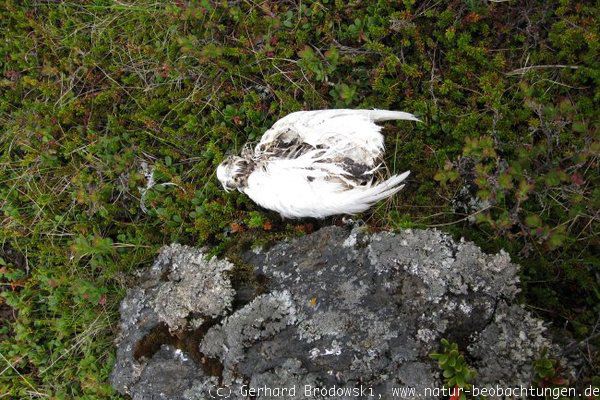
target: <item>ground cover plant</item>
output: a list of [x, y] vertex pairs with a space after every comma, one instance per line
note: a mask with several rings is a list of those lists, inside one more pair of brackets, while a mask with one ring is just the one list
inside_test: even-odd
[[600, 191], [598, 175], [599, 32], [598, 7], [592, 2], [572, 0], [530, 1], [453, 0], [449, 1], [307, 1], [32, 1], [2, 0], [0, 8], [0, 211], [0, 398], [120, 398], [106, 382], [114, 357], [112, 341], [117, 330], [118, 304], [137, 269], [149, 264], [161, 246], [173, 242], [213, 246], [213, 253], [234, 254], [241, 243], [301, 235], [329, 221], [286, 221], [257, 207], [243, 195], [219, 189], [213, 170], [226, 154], [257, 138], [279, 117], [296, 110], [340, 107], [397, 109], [413, 112], [423, 120], [422, 124], [392, 123], [385, 129], [389, 169], [394, 172], [412, 171], [406, 190], [362, 216], [372, 229], [435, 227], [472, 240], [489, 252], [504, 248], [522, 267], [523, 301], [530, 311], [550, 322], [568, 351], [582, 360], [577, 382], [560, 382], [557, 363], [546, 361], [542, 377], [552, 377], [550, 384], [599, 385], [600, 285], [598, 230]]

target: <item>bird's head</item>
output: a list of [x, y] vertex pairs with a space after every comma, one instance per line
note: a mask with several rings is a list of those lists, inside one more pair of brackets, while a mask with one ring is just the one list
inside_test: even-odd
[[218, 166], [216, 171], [217, 177], [225, 190], [228, 191], [236, 189], [241, 190], [247, 185], [247, 180], [253, 168], [253, 162], [245, 158], [237, 156], [229, 156]]

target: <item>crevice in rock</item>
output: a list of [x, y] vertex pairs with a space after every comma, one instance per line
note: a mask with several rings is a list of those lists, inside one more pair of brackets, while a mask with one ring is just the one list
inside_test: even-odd
[[[254, 265], [247, 263], [238, 255], [229, 255], [229, 261], [235, 265], [234, 269], [230, 271], [227, 275], [235, 292], [234, 298], [232, 302], [232, 311], [228, 314], [232, 314], [236, 311], [242, 308], [253, 300], [258, 296], [268, 292], [269, 278], [263, 274], [259, 273]], [[250, 251], [248, 247], [247, 251]]]
[[157, 325], [146, 335], [140, 340], [136, 344], [133, 352], [133, 356], [136, 361], [140, 361], [143, 357], [149, 359], [160, 349], [163, 344], [172, 344], [172, 337], [169, 331], [167, 324], [162, 322]]
[[493, 299], [494, 303], [493, 304], [493, 308], [492, 312], [490, 316], [483, 327], [480, 331], [482, 331], [486, 329], [490, 324], [494, 322], [499, 302], [503, 299], [499, 298], [497, 298]]
[[[200, 344], [208, 330], [212, 327], [221, 323], [226, 316], [221, 316], [210, 318], [192, 313], [185, 319], [191, 324], [194, 319], [203, 319], [204, 321], [198, 328], [192, 329], [186, 328], [171, 332], [168, 325], [164, 322], [160, 322], [146, 335], [136, 343], [133, 353], [133, 358], [138, 362], [144, 359], [150, 359], [160, 350], [163, 345], [170, 345], [190, 356], [193, 361], [201, 367], [206, 375], [218, 377], [222, 380], [223, 365], [219, 359], [206, 356], [200, 350]], [[244, 307], [258, 296], [267, 292], [269, 278], [262, 274], [257, 274], [254, 267], [241, 262], [234, 262], [235, 268], [228, 274], [235, 293], [228, 316], [233, 314]], [[169, 281], [170, 269], [166, 269], [160, 277], [160, 281]]]
[[460, 329], [460, 327], [466, 327], [462, 324], [456, 323], [452, 324], [452, 330], [446, 333], [446, 338], [452, 342], [456, 342], [460, 349], [465, 349], [469, 345], [472, 335], [477, 334], [485, 330], [488, 326], [494, 322], [496, 311], [501, 300], [500, 298], [495, 298], [491, 296], [486, 296], [493, 304], [493, 309], [489, 316], [481, 326], [475, 328], [476, 324], [471, 323], [466, 326], [472, 329], [470, 332], [468, 330]]
[[222, 317], [217, 318], [209, 318], [199, 327], [193, 330], [187, 330], [183, 329], [175, 332], [170, 332], [166, 323], [162, 322], [155, 326], [149, 333], [136, 343], [133, 354], [134, 359], [139, 362], [144, 358], [151, 359], [155, 353], [159, 351], [162, 345], [170, 345], [182, 351], [190, 356], [197, 364], [201, 366], [205, 374], [222, 378], [223, 364], [217, 359], [205, 356], [199, 349], [201, 341], [208, 330], [213, 326], [221, 322]]
[[160, 282], [165, 282], [169, 281], [169, 276], [171, 272], [171, 269], [169, 268], [167, 268], [161, 273], [160, 278]]

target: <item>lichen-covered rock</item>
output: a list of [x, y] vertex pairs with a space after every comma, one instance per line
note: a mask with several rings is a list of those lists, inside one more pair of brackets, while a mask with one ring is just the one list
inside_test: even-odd
[[200, 348], [201, 352], [210, 357], [217, 357], [229, 365], [234, 365], [243, 358], [245, 349], [262, 339], [270, 338], [295, 322], [296, 318], [295, 311], [289, 292], [283, 291], [259, 296], [243, 308], [228, 317], [220, 324], [212, 327], [205, 335]]
[[534, 318], [518, 305], [508, 305], [501, 301], [495, 311], [493, 319], [480, 333], [476, 334], [472, 343], [468, 349], [470, 354], [478, 360], [478, 371], [481, 376], [479, 381], [482, 386], [486, 385], [499, 384], [505, 387], [511, 386], [528, 385], [531, 381], [531, 372], [529, 368], [514, 369], [513, 364], [527, 365], [540, 356], [540, 349], [552, 347], [550, 341], [544, 337], [545, 328], [541, 320]]
[[[225, 273], [234, 267], [227, 260], [206, 259], [201, 251], [191, 247], [174, 244], [163, 248], [152, 267], [142, 272], [140, 285], [129, 290], [120, 307], [121, 321], [117, 352], [117, 361], [111, 375], [111, 382], [116, 389], [123, 393], [131, 393], [134, 399], [149, 399], [144, 394], [153, 388], [166, 395], [153, 397], [166, 399], [177, 398], [166, 394], [168, 390], [162, 390], [160, 381], [167, 385], [174, 379], [168, 378], [168, 370], [179, 367], [178, 376], [187, 376], [187, 370], [193, 371], [197, 376], [198, 367], [192, 358], [181, 351], [165, 345], [174, 341], [170, 336], [167, 330], [175, 330], [189, 324], [190, 328], [196, 327], [207, 317], [215, 317], [223, 314], [231, 308], [234, 294], [231, 284]], [[161, 371], [165, 372], [151, 384], [153, 373], [161, 375]], [[152, 362], [147, 362], [148, 356], [152, 356]]]
[[176, 399], [180, 398], [181, 394], [189, 388], [191, 382], [200, 377], [198, 367], [194, 361], [180, 350], [168, 345], [164, 345], [152, 356], [152, 361], [144, 365], [141, 371], [139, 379], [130, 390], [133, 400]]
[[251, 251], [241, 255], [242, 261], [255, 267], [257, 280], [264, 283], [249, 296], [237, 294], [227, 276], [233, 264], [215, 259], [206, 262], [197, 249], [174, 245], [164, 250], [140, 287], [130, 290], [121, 307], [122, 321], [116, 365], [111, 378], [115, 388], [135, 398], [179, 399], [232, 398], [327, 398], [333, 393], [335, 398], [392, 398], [394, 389], [409, 387], [417, 389], [412, 397], [436, 397], [424, 390], [442, 386], [440, 371], [428, 355], [438, 349], [440, 339], [444, 337], [457, 342], [466, 353], [469, 363], [478, 370], [477, 384], [529, 384], [532, 379], [532, 361], [552, 345], [544, 336], [544, 325], [513, 302], [518, 291], [517, 266], [511, 263], [506, 252], [488, 256], [472, 243], [454, 240], [437, 230], [406, 230], [396, 234], [386, 233], [367, 234], [358, 227], [352, 230], [330, 226], [304, 237], [279, 243], [267, 251]]
[[192, 322], [196, 325], [201, 325], [206, 317], [215, 317], [224, 314], [230, 308], [234, 293], [229, 280], [224, 274], [233, 268], [233, 264], [225, 260], [219, 260], [214, 257], [208, 261], [200, 251], [188, 249], [184, 251], [178, 251], [182, 246], [172, 247], [168, 251], [171, 257], [169, 270], [165, 272], [165, 281], [159, 285], [157, 294], [153, 300], [153, 307], [159, 319], [164, 322], [172, 329], [176, 329], [186, 326], [186, 318], [191, 314], [199, 316]]

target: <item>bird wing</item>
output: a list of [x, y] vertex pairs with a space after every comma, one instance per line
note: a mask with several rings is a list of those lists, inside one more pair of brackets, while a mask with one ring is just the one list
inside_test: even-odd
[[301, 111], [292, 113], [278, 120], [262, 137], [255, 150], [255, 154], [258, 158], [265, 153], [277, 152], [282, 149], [294, 149], [294, 151], [305, 151], [315, 148], [328, 148], [351, 159], [355, 162], [365, 163], [370, 166], [374, 165], [382, 154], [384, 147], [384, 139], [380, 132], [381, 128], [376, 122], [388, 120], [407, 120], [420, 121], [413, 115], [405, 112], [381, 110], [368, 110], [335, 109], [331, 110]]
[[342, 176], [346, 173], [342, 167], [334, 163], [317, 161], [322, 157], [319, 151], [302, 155], [295, 159], [275, 159], [268, 162], [250, 174], [247, 185], [243, 190], [253, 201], [265, 208], [277, 211], [285, 218], [301, 218], [306, 217], [323, 218], [331, 215], [344, 214], [355, 214], [366, 210], [376, 202], [392, 195], [404, 187], [400, 184], [410, 172], [393, 176], [382, 182], [373, 185], [373, 180], [366, 182], [362, 185], [358, 185], [351, 181], [345, 181]]

